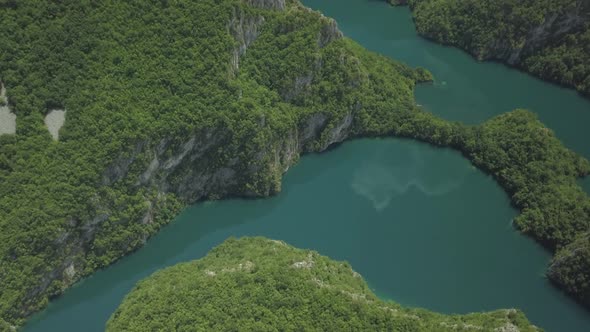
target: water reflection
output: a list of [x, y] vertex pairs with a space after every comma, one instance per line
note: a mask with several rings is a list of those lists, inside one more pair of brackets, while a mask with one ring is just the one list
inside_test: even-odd
[[[351, 186], [355, 192], [369, 200], [372, 204], [375, 210], [380, 211], [386, 208], [394, 197], [406, 194], [409, 190], [414, 189], [426, 196], [438, 196], [446, 194], [456, 189], [463, 183], [465, 176], [464, 170], [449, 170], [445, 177], [432, 176], [432, 167], [437, 167], [436, 160], [437, 156], [419, 151], [420, 146], [402, 145], [398, 150], [394, 161], [389, 160], [380, 162], [366, 161], [355, 171], [351, 182]], [[387, 151], [377, 151], [376, 153], [387, 153]]]
[[[530, 239], [523, 237], [507, 224], [517, 213], [510, 206], [506, 195], [491, 178], [474, 169], [459, 153], [448, 149], [439, 149], [411, 140], [384, 139], [351, 141], [326, 154], [307, 156], [286, 175], [282, 193], [276, 197], [262, 200], [235, 200], [201, 203], [189, 208], [136, 253], [85, 280], [52, 303], [47, 310], [39, 314], [26, 326], [25, 331], [102, 331], [108, 318], [135, 283], [158, 269], [204, 256], [210, 249], [230, 236], [259, 235], [282, 240], [301, 248], [309, 248], [339, 260], [346, 260], [363, 275], [380, 296], [393, 299], [405, 305], [418, 306], [449, 313], [461, 313], [510, 307], [522, 308], [533, 322], [549, 330], [561, 331], [554, 326], [564, 327], [568, 331], [586, 331], [590, 323], [586, 314], [569, 299], [549, 285], [543, 274], [549, 255]], [[372, 192], [376, 203], [359, 194], [355, 184]]]

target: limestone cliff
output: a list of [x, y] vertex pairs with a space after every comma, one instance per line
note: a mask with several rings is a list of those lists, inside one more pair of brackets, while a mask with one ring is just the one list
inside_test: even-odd
[[[233, 138], [230, 130], [222, 125], [200, 129], [181, 137], [165, 137], [157, 140], [147, 139], [131, 142], [128, 150], [113, 158], [113, 162], [105, 169], [101, 177], [100, 185], [105, 191], [116, 190], [140, 192], [145, 208], [136, 216], [127, 217], [118, 222], [147, 225], [152, 224], [168, 201], [180, 202], [180, 206], [206, 199], [217, 199], [230, 196], [249, 197], [263, 197], [279, 192], [282, 174], [299, 159], [301, 152], [323, 151], [333, 144], [347, 139], [352, 134], [353, 117], [351, 108], [340, 120], [318, 111], [306, 116], [275, 140], [266, 142], [257, 150], [242, 158], [237, 156], [240, 146], [229, 156], [224, 150]], [[95, 243], [105, 225], [122, 207], [105, 196], [96, 196], [90, 204], [97, 213], [86, 220], [69, 220], [70, 229], [55, 238], [55, 243], [61, 247], [62, 262], [45, 272], [37, 285], [29, 291], [22, 309], [26, 314], [36, 309], [37, 299], [47, 293], [58, 294], [95, 268], [87, 265], [88, 255], [95, 255]], [[226, 28], [236, 41], [231, 58], [231, 76], [237, 77], [240, 67], [240, 60], [259, 35], [266, 18], [262, 15], [251, 15], [236, 6]], [[317, 43], [321, 48], [341, 38], [342, 34], [333, 20], [323, 17], [324, 24], [317, 34]], [[313, 71], [304, 77], [296, 77], [290, 90], [282, 95], [286, 101], [301, 93], [310, 84], [316, 72], [322, 70], [322, 63], [318, 62]], [[285, 0], [247, 0], [248, 5], [265, 10], [285, 10]], [[123, 242], [120, 251], [127, 252], [137, 249], [148, 237], [142, 237], [137, 243]], [[258, 125], [261, 132], [266, 129], [267, 125], [263, 119]], [[163, 223], [169, 221], [170, 216], [166, 216]], [[60, 288], [54, 289], [57, 282]], [[254, 182], [255, 186], [248, 185]]]
[[[0, 52], [0, 72], [8, 89], [11, 106], [20, 117], [17, 134], [0, 136], [0, 278], [0, 319], [17, 326], [81, 278], [107, 266], [141, 246], [190, 203], [232, 197], [262, 198], [280, 192], [283, 173], [305, 152], [318, 152], [350, 137], [387, 135], [400, 128], [403, 121], [420, 113], [413, 96], [414, 84], [427, 77], [421, 72], [369, 51], [342, 35], [335, 22], [293, 0], [225, 0], [138, 2], [105, 2], [100, 6], [86, 2], [50, 3], [38, 0], [0, 9], [0, 19], [19, 31], [13, 34], [0, 30], [0, 39], [10, 52]], [[52, 140], [42, 122], [46, 112], [56, 108], [68, 110], [67, 119], [59, 132], [59, 140]], [[33, 22], [23, 27], [23, 19]], [[41, 47], [34, 40], [45, 40]]]

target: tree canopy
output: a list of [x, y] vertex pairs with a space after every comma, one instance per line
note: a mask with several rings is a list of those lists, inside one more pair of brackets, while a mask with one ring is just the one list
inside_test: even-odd
[[[386, 133], [396, 112], [416, 112], [413, 91], [415, 81], [424, 79], [427, 74], [367, 51], [339, 33], [333, 21], [290, 0], [285, 7], [267, 5], [273, 1], [53, 1], [27, 0], [0, 3], [0, 77], [7, 90], [10, 109], [17, 115], [17, 133], [0, 137], [0, 317], [14, 325], [22, 322], [23, 317], [40, 308], [75, 281], [140, 247], [149, 236], [174, 217], [181, 207], [197, 199], [240, 195], [265, 196], [279, 191], [281, 173], [301, 151], [323, 150], [332, 140], [332, 129], [348, 116], [354, 119], [347, 136]], [[212, 143], [203, 156], [179, 165], [164, 187], [141, 183], [141, 178], [157, 155], [163, 160], [179, 155], [191, 136], [200, 144]], [[183, 175], [197, 169], [212, 173], [224, 167], [237, 175], [230, 185], [222, 188], [208, 181], [208, 197], [186, 197], [165, 188], [179, 186]], [[51, 139], [42, 118], [55, 107], [68, 111], [57, 142]], [[302, 147], [297, 147], [299, 135], [314, 114], [324, 120]], [[277, 161], [276, 154], [284, 145], [295, 146], [294, 157]]]
[[[474, 164], [491, 173], [509, 193], [523, 213], [515, 224], [552, 249], [563, 249], [588, 230], [587, 198], [575, 184], [575, 177], [589, 173], [589, 163], [568, 150], [531, 114], [520, 110], [494, 119], [481, 126], [469, 127], [439, 119], [416, 106], [413, 94], [414, 84], [433, 79], [425, 69], [414, 69], [366, 50], [340, 34], [332, 20], [293, 1], [277, 2], [257, 0], [147, 1], [51, 1], [25, 0], [0, 3], [0, 77], [7, 90], [9, 106], [17, 115], [17, 134], [0, 136], [0, 323], [18, 324], [79, 279], [139, 248], [186, 205], [200, 199], [234, 196], [262, 197], [279, 192], [282, 173], [302, 152], [321, 151], [335, 141], [361, 136], [388, 136], [409, 137], [462, 150]], [[582, 299], [588, 286], [578, 276], [587, 273], [588, 266], [573, 258], [565, 283], [559, 283]], [[43, 116], [56, 107], [68, 111], [57, 142], [52, 139], [43, 123]], [[195, 170], [205, 174], [195, 182], [207, 189], [203, 195], [184, 195], [181, 189], [194, 183], [182, 183]], [[207, 146], [200, 154], [183, 159], [183, 149], [191, 143]], [[167, 162], [151, 182], [143, 182], [154, 161]], [[220, 170], [236, 175], [223, 186], [217, 184], [214, 175]], [[171, 174], [164, 174], [177, 158], [180, 162]]]
[[360, 275], [353, 270], [348, 263], [334, 261], [313, 251], [297, 249], [282, 242], [263, 238], [230, 238], [199, 260], [180, 264], [159, 271], [139, 282], [126, 297], [107, 323], [107, 331], [144, 331], [163, 330], [186, 331], [423, 331], [488, 331], [499, 330], [540, 331], [529, 323], [523, 313], [513, 309], [463, 315], [443, 315], [420, 309], [405, 308], [393, 302], [380, 300], [371, 291]]
[[412, 8], [417, 29], [419, 33], [438, 42], [460, 47], [480, 59], [491, 59], [504, 61], [517, 66], [540, 78], [574, 88], [590, 97], [590, 2], [583, 0], [505, 0], [487, 1], [465, 0], [410, 0], [403, 2], [409, 4]]

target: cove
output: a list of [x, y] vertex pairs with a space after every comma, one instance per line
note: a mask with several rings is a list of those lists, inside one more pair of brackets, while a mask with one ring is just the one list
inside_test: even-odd
[[435, 148], [420, 142], [399, 139], [363, 140], [346, 143], [329, 152], [306, 156], [285, 175], [283, 190], [278, 196], [261, 200], [231, 200], [200, 203], [187, 209], [136, 253], [97, 273], [72, 288], [29, 322], [24, 331], [101, 331], [107, 319], [135, 283], [158, 269], [204, 256], [208, 250], [230, 236], [259, 235], [282, 240], [302, 248], [311, 248], [336, 259], [349, 261], [365, 278], [378, 295], [409, 306], [418, 306], [449, 313], [458, 313], [514, 307], [523, 309], [532, 322], [550, 331], [587, 331], [590, 326], [590, 315], [548, 283], [543, 273], [550, 256], [532, 240], [518, 233], [510, 223], [517, 212], [511, 207], [507, 196], [492, 178], [477, 170], [456, 151]]

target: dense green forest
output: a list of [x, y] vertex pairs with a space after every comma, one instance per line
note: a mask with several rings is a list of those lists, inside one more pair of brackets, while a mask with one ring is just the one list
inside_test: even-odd
[[590, 96], [590, 1], [584, 0], [504, 0], [488, 1], [466, 0], [408, 0], [401, 3], [408, 3], [412, 9], [417, 29], [420, 34], [438, 42], [462, 48], [481, 60], [488, 59], [499, 60], [520, 68], [542, 79], [573, 87], [583, 94]]
[[[530, 112], [518, 111], [493, 119], [481, 126], [470, 127], [436, 118], [415, 106], [413, 85], [433, 79], [426, 70], [412, 68], [367, 51], [339, 33], [333, 21], [292, 1], [233, 0], [171, 1], [27, 1], [0, 2], [0, 77], [6, 87], [10, 109], [17, 115], [17, 133], [0, 137], [0, 324], [17, 325], [76, 281], [143, 245], [148, 237], [173, 218], [184, 205], [203, 199], [216, 199], [229, 196], [262, 197], [279, 192], [282, 172], [297, 160], [300, 152], [322, 151], [332, 143], [358, 136], [388, 136], [409, 137], [462, 150], [477, 166], [492, 174], [510, 194], [515, 205], [524, 211], [515, 222], [518, 227], [560, 254], [550, 277], [582, 300], [588, 301], [588, 284], [582, 276], [589, 275], [588, 249], [568, 251], [589, 228], [588, 198], [575, 184], [576, 177], [590, 172], [589, 163], [566, 149]], [[58, 141], [53, 141], [43, 123], [43, 116], [56, 107], [68, 111]]]
[[157, 272], [136, 285], [107, 323], [107, 331], [275, 331], [517, 331], [540, 331], [529, 323], [523, 313], [513, 309], [463, 315], [443, 315], [420, 309], [409, 309], [392, 302], [382, 301], [375, 296], [359, 274], [353, 271], [348, 263], [334, 261], [313, 251], [297, 249], [282, 242], [260, 238], [230, 238], [214, 249], [205, 257], [196, 261], [176, 265]]
[[548, 274], [552, 281], [570, 293], [575, 294], [584, 301], [587, 306], [590, 301], [590, 232], [585, 232], [578, 235], [574, 241], [559, 250], [553, 259], [549, 268]]
[[[590, 165], [588, 161], [565, 149], [554, 135], [538, 121], [531, 112], [517, 111], [493, 119], [487, 122], [480, 128], [475, 128], [464, 142], [462, 148], [476, 166], [492, 174], [511, 196], [512, 203], [521, 210], [521, 214], [515, 219], [516, 226], [524, 232], [531, 235], [550, 249], [558, 251], [549, 274], [551, 279], [587, 306], [590, 306], [590, 246], [587, 234], [590, 229], [590, 199], [576, 182], [576, 177], [590, 174]], [[567, 251], [569, 256], [567, 263], [555, 265]]]
[[[339, 34], [334, 22], [290, 0], [284, 9], [281, 1], [75, 1], [30, 1], [0, 3], [0, 77], [7, 89], [11, 109], [17, 116], [17, 134], [0, 136], [0, 318], [16, 325], [81, 277], [107, 265], [140, 246], [186, 204], [199, 199], [232, 196], [265, 196], [278, 191], [283, 170], [296, 160], [300, 151], [322, 150], [333, 141], [360, 134], [384, 134], [395, 112], [416, 113], [412, 90], [416, 80], [428, 79], [429, 75], [368, 52]], [[52, 141], [43, 123], [43, 116], [54, 107], [68, 110], [59, 141]], [[162, 165], [148, 182], [142, 180], [154, 159]], [[354, 120], [341, 138], [338, 128], [348, 118]], [[196, 144], [188, 157], [183, 148]]]

